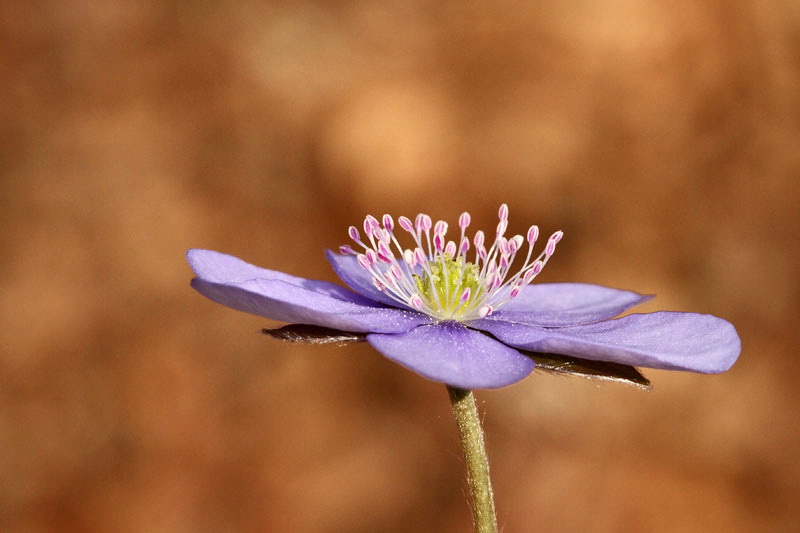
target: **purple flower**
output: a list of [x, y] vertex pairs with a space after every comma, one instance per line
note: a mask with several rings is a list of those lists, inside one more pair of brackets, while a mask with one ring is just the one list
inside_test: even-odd
[[[728, 370], [740, 354], [740, 339], [731, 323], [710, 315], [664, 311], [613, 318], [652, 296], [583, 283], [548, 283], [529, 285], [553, 254], [563, 234], [559, 231], [550, 236], [541, 254], [532, 256], [539, 232], [533, 225], [524, 236], [505, 237], [509, 209], [503, 204], [493, 242], [487, 249], [481, 230], [470, 241], [464, 234], [471, 221], [468, 212], [459, 217], [460, 238], [447, 240], [448, 224], [421, 214], [414, 221], [400, 216], [397, 224], [414, 244], [410, 247], [401, 246], [393, 218], [385, 214], [381, 222], [369, 215], [364, 222], [364, 240], [356, 227], [349, 227], [349, 236], [362, 251], [357, 253], [351, 246], [341, 246], [339, 255], [328, 250], [327, 257], [339, 277], [352, 289], [256, 267], [237, 258], [210, 250], [190, 249], [186, 257], [197, 276], [191, 285], [205, 296], [223, 305], [278, 321], [322, 327], [363, 338], [386, 357], [429, 379], [464, 389], [503, 387], [523, 379], [535, 368], [535, 354], [554, 354], [621, 365], [711, 373]], [[514, 260], [522, 264], [512, 273]]]

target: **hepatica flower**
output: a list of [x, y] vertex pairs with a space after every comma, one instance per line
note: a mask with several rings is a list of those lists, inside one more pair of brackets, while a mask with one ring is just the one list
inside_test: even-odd
[[563, 235], [559, 230], [538, 248], [539, 229], [532, 225], [526, 234], [507, 238], [508, 207], [501, 205], [498, 224], [490, 243], [481, 230], [469, 239], [470, 214], [464, 213], [458, 218], [458, 230], [448, 238], [448, 224], [420, 213], [415, 219], [367, 216], [362, 231], [352, 226], [347, 230], [353, 244], [340, 247], [339, 253], [327, 252], [328, 261], [350, 290], [328, 282], [305, 279], [254, 266], [234, 257], [209, 250], [189, 250], [188, 260], [196, 275], [191, 285], [206, 297], [232, 308], [291, 324], [265, 332], [275, 337], [316, 342], [366, 341], [388, 358], [427, 378], [447, 385], [464, 452], [475, 532], [494, 533], [498, 529], [480, 417], [470, 388], [498, 388], [522, 380], [537, 366], [545, 370], [620, 381], [646, 387], [650, 384], [634, 366], [711, 373], [726, 371], [740, 354], [740, 342], [733, 325], [717, 317], [693, 313], [661, 312], [614, 317], [652, 297], [633, 292], [580, 283], [531, 284], [553, 255]]
[[489, 239], [482, 230], [469, 237], [470, 215], [464, 212], [458, 219], [458, 229], [450, 233], [446, 221], [435, 222], [422, 213], [414, 219], [366, 216], [362, 231], [353, 226], [347, 231], [353, 243], [340, 247], [339, 253], [326, 252], [332, 267], [350, 290], [329, 282], [310, 280], [254, 266], [234, 257], [209, 250], [192, 249], [187, 258], [196, 275], [191, 285], [209, 299], [238, 310], [291, 324], [285, 336], [339, 340], [365, 340], [381, 354], [429, 379], [460, 389], [499, 388], [524, 379], [538, 364], [553, 371], [569, 367], [579, 374], [626, 379], [646, 386], [646, 380], [624, 375], [635, 367], [715, 373], [729, 369], [740, 353], [740, 340], [732, 324], [710, 315], [664, 311], [615, 317], [652, 297], [634, 292], [581, 283], [531, 283], [552, 257], [563, 234], [559, 231], [551, 235], [536, 253], [539, 229], [532, 225], [525, 235], [507, 237], [508, 207], [500, 206], [498, 225]]

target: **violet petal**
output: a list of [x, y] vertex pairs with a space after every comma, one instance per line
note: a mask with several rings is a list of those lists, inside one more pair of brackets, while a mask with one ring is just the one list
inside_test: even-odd
[[741, 346], [736, 330], [729, 322], [713, 316], [693, 313], [665, 312], [656, 312], [647, 314], [633, 314], [617, 319], [595, 323], [561, 328], [547, 328], [494, 321], [481, 321], [480, 327], [508, 345], [537, 352], [549, 352], [593, 360], [614, 362], [634, 366], [675, 370], [686, 370], [704, 373], [719, 373], [730, 368], [740, 354]]
[[[193, 249], [189, 255], [190, 263], [198, 275], [191, 283], [196, 290], [214, 301], [235, 309], [279, 321], [318, 325], [353, 332], [373, 332], [392, 333], [405, 332], [421, 324], [431, 323], [431, 318], [421, 313], [383, 307], [343, 288], [326, 282], [302, 279], [276, 272], [258, 268], [223, 254]], [[269, 275], [273, 279], [261, 278], [243, 279], [250, 275]]]
[[376, 306], [374, 301], [333, 283], [319, 280], [312, 280], [295, 276], [281, 272], [267, 269], [250, 264], [234, 256], [210, 250], [198, 249], [190, 249], [187, 253], [187, 260], [197, 277], [207, 282], [224, 283], [233, 283], [256, 279], [279, 280], [339, 299], [361, 304], [367, 306]]
[[469, 329], [457, 322], [443, 322], [436, 324], [420, 326], [406, 333], [390, 335], [382, 334], [369, 334], [366, 340], [383, 355], [429, 379], [465, 389], [498, 388], [517, 382], [527, 376], [535, 366], [533, 361], [519, 352], [479, 332]]
[[371, 299], [391, 306], [404, 308], [406, 307], [389, 297], [383, 292], [378, 290], [373, 284], [371, 274], [359, 265], [355, 256], [338, 254], [326, 249], [326, 256], [339, 278], [354, 291]]
[[485, 319], [549, 327], [558, 327], [592, 323], [615, 317], [631, 307], [650, 300], [654, 295], [644, 295], [630, 291], [610, 288], [598, 285], [579, 283], [540, 283], [526, 286], [518, 296]]

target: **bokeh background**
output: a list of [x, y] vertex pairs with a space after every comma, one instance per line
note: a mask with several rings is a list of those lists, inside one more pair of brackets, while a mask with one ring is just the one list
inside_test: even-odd
[[334, 281], [321, 251], [346, 242], [346, 227], [366, 215], [427, 213], [454, 222], [461, 210], [471, 210], [475, 226], [492, 227], [499, 203], [509, 202], [514, 233], [536, 222], [546, 234], [560, 228], [566, 235], [540, 281], [585, 281], [659, 295], [643, 308], [707, 312], [732, 320], [742, 336], [743, 356], [730, 372], [712, 377], [650, 370], [654, 391], [537, 374], [510, 388], [478, 393], [488, 433], [500, 522], [505, 531], [794, 531], [800, 524], [798, 301], [800, 134], [800, 3], [792, 0], [668, 2], [664, 0], [404, 2], [319, 1], [123, 2], [5, 0], [0, 5], [0, 526], [3, 532], [97, 531], [110, 532], [344, 532], [469, 531], [461, 455], [444, 388], [392, 364], [364, 345], [307, 347], [272, 341], [257, 333], [271, 322], [214, 305], [189, 289], [188, 247], [214, 248], [295, 275]]

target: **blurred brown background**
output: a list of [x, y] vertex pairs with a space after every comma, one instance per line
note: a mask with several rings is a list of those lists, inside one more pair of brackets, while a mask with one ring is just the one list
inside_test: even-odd
[[650, 371], [654, 392], [537, 374], [512, 387], [478, 393], [485, 413], [500, 521], [505, 531], [791, 531], [800, 524], [798, 442], [798, 181], [800, 163], [800, 4], [792, 0], [703, 1], [365, 2], [115, 2], [0, 2], [0, 321], [0, 531], [15, 532], [86, 531], [121, 532], [344, 532], [469, 531], [470, 523], [458, 445], [445, 390], [381, 358], [367, 346], [307, 347], [278, 343], [256, 333], [270, 322], [223, 308], [192, 292], [183, 254], [188, 247], [214, 248], [293, 275], [335, 280], [321, 253], [346, 241], [346, 227], [366, 215], [427, 213], [452, 221], [467, 208], [479, 227], [494, 224], [498, 204], [508, 201], [515, 233], [536, 222], [547, 233], [563, 228], [566, 236], [540, 281], [574, 280], [659, 294], [646, 308], [708, 312], [732, 320], [742, 336], [743, 355], [731, 372], [716, 376]]

